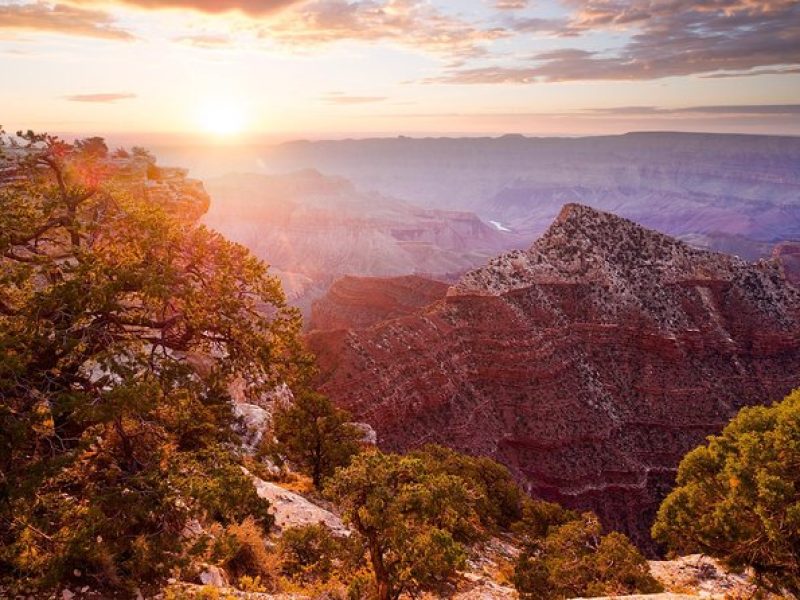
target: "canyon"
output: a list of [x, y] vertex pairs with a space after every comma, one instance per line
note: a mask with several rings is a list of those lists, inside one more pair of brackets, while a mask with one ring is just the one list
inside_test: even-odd
[[425, 274], [435, 278], [453, 280], [465, 271], [481, 264], [499, 251], [517, 247], [524, 238], [515, 234], [502, 231], [467, 211], [424, 208], [374, 192], [364, 192], [344, 178], [324, 175], [312, 169], [281, 175], [233, 174], [207, 180], [206, 186], [214, 201], [202, 221], [232, 240], [241, 243], [270, 264], [281, 278], [289, 300], [307, 312], [312, 301], [323, 293], [334, 280], [345, 275], [368, 276], [400, 276], [412, 274]]
[[684, 454], [721, 429], [741, 407], [778, 401], [800, 383], [800, 290], [787, 280], [797, 255], [793, 245], [768, 260], [751, 263], [736, 257], [700, 249], [614, 215], [579, 204], [566, 204], [544, 234], [528, 249], [500, 254], [444, 290], [442, 283], [351, 278], [339, 283], [314, 304], [309, 346], [318, 355], [318, 386], [336, 402], [376, 429], [380, 445], [387, 450], [405, 450], [429, 443], [444, 444], [469, 453], [490, 456], [507, 465], [529, 493], [573, 507], [596, 510], [606, 525], [628, 533], [640, 547], [656, 553], [648, 532], [657, 505], [673, 484], [676, 467]]
[[488, 223], [493, 220], [525, 238], [524, 248], [541, 235], [565, 203], [577, 202], [610, 212], [699, 245], [752, 259], [768, 256], [776, 241], [800, 239], [800, 174], [794, 166], [800, 162], [800, 139], [791, 137], [689, 133], [644, 132], [621, 135], [578, 138], [545, 138], [510, 135], [493, 138], [397, 138], [291, 142], [260, 151], [258, 159], [268, 173], [308, 168], [346, 178], [359, 187], [435, 209], [472, 211]]

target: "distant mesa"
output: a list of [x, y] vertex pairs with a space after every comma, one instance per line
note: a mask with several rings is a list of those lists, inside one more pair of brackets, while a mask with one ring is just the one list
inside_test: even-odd
[[469, 211], [428, 209], [374, 192], [363, 191], [343, 177], [324, 175], [312, 168], [283, 175], [235, 174], [208, 180], [206, 184], [214, 200], [204, 222], [227, 237], [246, 246], [258, 256], [268, 261], [281, 276], [292, 302], [309, 315], [312, 303], [338, 278], [347, 275], [363, 277], [398, 277], [414, 273], [427, 275], [434, 279], [451, 281], [499, 252], [518, 246], [524, 239], [512, 232], [501, 231]]

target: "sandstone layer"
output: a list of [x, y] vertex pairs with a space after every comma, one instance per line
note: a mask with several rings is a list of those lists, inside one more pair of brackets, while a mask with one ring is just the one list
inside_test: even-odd
[[608, 526], [627, 532], [642, 548], [654, 551], [648, 532], [656, 507], [673, 484], [676, 466], [685, 453], [722, 428], [741, 407], [778, 400], [800, 383], [800, 290], [787, 283], [781, 264], [773, 260], [751, 264], [734, 257], [697, 249], [613, 215], [575, 204], [566, 206], [545, 234], [527, 251], [513, 251], [464, 276], [443, 299], [412, 313], [361, 329], [313, 332], [307, 339], [319, 358], [321, 388], [337, 402], [376, 428], [381, 445], [390, 450], [404, 450], [434, 441], [471, 453], [492, 456], [507, 465], [529, 493], [574, 507], [595, 509]]
[[376, 278], [347, 276], [337, 280], [323, 297], [312, 304], [311, 329], [331, 330], [336, 329], [362, 329], [377, 323], [413, 313], [418, 309], [445, 297], [449, 286], [445, 283], [413, 275], [390, 278]]

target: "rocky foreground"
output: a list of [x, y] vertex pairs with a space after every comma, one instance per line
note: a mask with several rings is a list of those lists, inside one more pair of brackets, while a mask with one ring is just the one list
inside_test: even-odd
[[[608, 526], [627, 532], [640, 547], [654, 551], [648, 531], [657, 506], [672, 485], [677, 465], [686, 452], [720, 430], [742, 406], [779, 400], [800, 383], [800, 291], [788, 282], [782, 264], [775, 260], [752, 264], [731, 256], [700, 250], [621, 218], [580, 205], [567, 205], [550, 228], [529, 250], [507, 253], [463, 277], [442, 299], [404, 315], [388, 314], [384, 321], [366, 326], [358, 316], [334, 329], [310, 333], [309, 344], [319, 358], [321, 388], [358, 418], [374, 426], [385, 449], [404, 450], [432, 442], [491, 457], [507, 465], [529, 493], [575, 507], [593, 509]], [[345, 316], [342, 294], [320, 300], [315, 309], [319, 315], [335, 304]]]

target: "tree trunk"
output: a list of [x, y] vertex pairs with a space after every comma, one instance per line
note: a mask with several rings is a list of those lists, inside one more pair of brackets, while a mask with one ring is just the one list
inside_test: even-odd
[[388, 575], [383, 562], [383, 556], [378, 543], [370, 539], [368, 543], [369, 547], [370, 557], [373, 567], [377, 591], [377, 600], [393, 600], [391, 587]]

